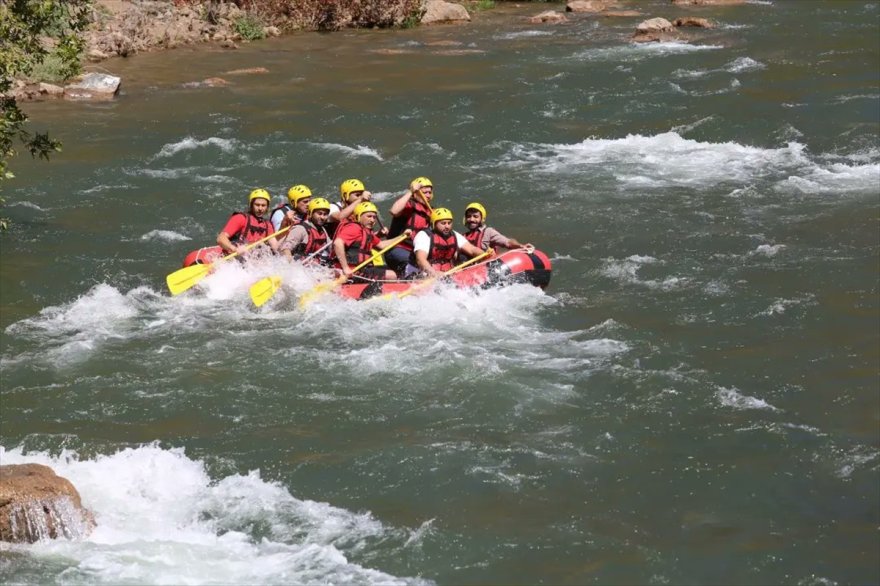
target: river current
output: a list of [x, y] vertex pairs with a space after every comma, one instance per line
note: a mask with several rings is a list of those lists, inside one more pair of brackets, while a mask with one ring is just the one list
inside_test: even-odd
[[[630, 44], [637, 18], [574, 17], [561, 25], [532, 25], [522, 18], [561, 4], [502, 4], [462, 26], [292, 35], [226, 50], [199, 46], [100, 64], [124, 79], [121, 95], [107, 103], [44, 102], [26, 105], [35, 130], [50, 129], [66, 146], [49, 164], [20, 156], [11, 162], [17, 179], [4, 185], [13, 228], [0, 237], [0, 463], [46, 463], [75, 484], [99, 525], [88, 539], [0, 547], [0, 582], [119, 584], [877, 584], [880, 571], [880, 3], [865, 1], [760, 1], [729, 8], [687, 9], [652, 0], [636, 4], [645, 17], [709, 16], [718, 28], [687, 31], [691, 43]], [[546, 292], [524, 284], [477, 292], [448, 289], [395, 301], [354, 302], [328, 295], [303, 311], [296, 299], [315, 284], [315, 275], [277, 260], [250, 268], [229, 262], [191, 291], [172, 298], [163, 282], [190, 250], [207, 245], [255, 186], [267, 188], [277, 201], [296, 182], [336, 200], [340, 181], [355, 176], [367, 183], [386, 219], [391, 202], [420, 174], [433, 179], [437, 200], [460, 218], [468, 201], [483, 201], [490, 225], [549, 254], [555, 270]], [[282, 290], [259, 310], [248, 300], [248, 285], [273, 272], [283, 276]], [[209, 77], [222, 77], [228, 86], [204, 87]], [[266, 74], [227, 73], [262, 66]]]

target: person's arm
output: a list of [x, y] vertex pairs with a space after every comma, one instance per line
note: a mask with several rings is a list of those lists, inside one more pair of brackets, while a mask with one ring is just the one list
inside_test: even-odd
[[338, 237], [333, 240], [333, 246], [335, 254], [344, 275], [349, 276], [352, 274], [351, 267], [349, 266], [345, 252], [345, 243], [343, 239]]
[[530, 243], [523, 244], [514, 238], [504, 236], [497, 230], [491, 227], [486, 227], [484, 231], [484, 244], [494, 247], [503, 247], [509, 249], [533, 247]]
[[414, 254], [417, 267], [426, 273], [430, 277], [437, 277], [440, 273], [428, 262], [428, 253], [430, 246], [430, 236], [424, 232], [419, 232], [413, 239]]
[[349, 217], [353, 213], [356, 206], [363, 201], [369, 201], [371, 196], [370, 192], [366, 191], [361, 194], [361, 195], [354, 198], [342, 209], [335, 213], [331, 212], [330, 217], [337, 222], [341, 222]]
[[[377, 245], [378, 248], [383, 249], [387, 247], [391, 244], [394, 239], [384, 239], [379, 241]], [[406, 229], [401, 235], [405, 236], [409, 239], [412, 235], [412, 229]]]
[[398, 217], [406, 210], [407, 204], [410, 200], [412, 196], [412, 192], [408, 190], [393, 203], [390, 209], [391, 216]]
[[293, 257], [292, 253], [298, 246], [307, 240], [308, 234], [304, 226], [298, 225], [291, 229], [287, 235], [282, 239], [279, 245], [279, 249], [286, 259], [291, 260]]
[[246, 226], [246, 218], [239, 214], [234, 214], [227, 223], [218, 235], [216, 241], [218, 245], [222, 248], [225, 253], [230, 254], [238, 252], [239, 248], [231, 242], [231, 237], [240, 232]]

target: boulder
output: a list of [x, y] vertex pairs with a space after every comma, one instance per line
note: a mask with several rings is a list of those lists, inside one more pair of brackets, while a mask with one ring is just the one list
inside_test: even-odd
[[567, 18], [563, 13], [552, 10], [549, 10], [528, 18], [528, 22], [535, 24], [545, 23], [554, 24], [565, 22], [567, 22]]
[[689, 17], [684, 17], [682, 18], [678, 18], [673, 21], [674, 27], [690, 27], [711, 28], [715, 28], [716, 25], [711, 21], [705, 18]]
[[83, 507], [79, 493], [67, 479], [57, 476], [53, 470], [47, 466], [36, 464], [0, 465], [0, 541], [23, 543], [31, 543], [41, 540], [61, 537], [72, 539], [85, 537], [95, 528], [93, 514]]
[[444, 22], [451, 22], [470, 21], [470, 16], [466, 9], [461, 5], [441, 0], [428, 0], [425, 6], [425, 11], [421, 19], [421, 24], [434, 24]]
[[566, 12], [583, 13], [598, 13], [606, 10], [611, 6], [616, 5], [616, 3], [610, 0], [569, 0], [566, 5]]
[[72, 99], [88, 99], [103, 100], [112, 99], [118, 91], [121, 81], [119, 77], [102, 73], [90, 72], [80, 76], [72, 83], [66, 86], [64, 94], [65, 98]]
[[670, 21], [659, 17], [646, 20], [639, 24], [632, 38], [636, 42], [649, 42], [672, 41], [681, 39], [677, 34], [675, 28]]

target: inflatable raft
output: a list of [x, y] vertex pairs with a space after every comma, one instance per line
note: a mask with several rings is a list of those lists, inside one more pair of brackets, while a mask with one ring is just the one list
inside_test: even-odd
[[[545, 253], [536, 249], [529, 252], [524, 249], [517, 249], [504, 252], [488, 260], [463, 268], [443, 279], [461, 288], [483, 288], [514, 283], [526, 283], [545, 289], [550, 282], [552, 271], [551, 262]], [[355, 299], [364, 299], [380, 295], [404, 293], [414, 288], [413, 294], [422, 289], [428, 290], [420, 280], [406, 280], [380, 281], [374, 281], [346, 283], [338, 287], [337, 293], [344, 297]], [[184, 260], [183, 267], [201, 264], [210, 264], [222, 258], [222, 249], [218, 246], [212, 246], [191, 251]]]
[[[449, 282], [461, 288], [485, 288], [515, 283], [527, 283], [544, 289], [549, 285], [552, 271], [551, 262], [545, 253], [536, 249], [529, 253], [522, 249], [517, 249], [502, 253], [491, 259], [462, 269], [444, 278]], [[412, 288], [428, 290], [420, 280], [403, 280], [399, 281], [374, 281], [362, 283], [347, 283], [340, 286], [337, 292], [342, 296], [354, 299], [364, 299], [380, 295], [408, 292]]]

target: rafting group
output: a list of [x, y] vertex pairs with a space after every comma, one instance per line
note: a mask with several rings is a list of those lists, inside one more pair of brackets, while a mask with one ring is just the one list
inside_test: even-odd
[[[392, 222], [385, 226], [370, 193], [360, 179], [348, 179], [340, 184], [340, 201], [332, 203], [323, 197], [314, 197], [307, 185], [295, 185], [288, 190], [286, 202], [270, 210], [271, 196], [265, 188], [254, 189], [249, 195], [247, 212], [234, 212], [216, 237], [216, 245], [192, 251], [186, 257], [183, 268], [169, 275], [167, 281], [170, 291], [176, 295], [190, 288], [209, 273], [214, 263], [234, 258], [245, 260], [269, 251], [305, 265], [330, 267], [339, 274], [333, 281], [319, 284], [299, 301], [304, 304], [320, 294], [337, 289], [347, 297], [364, 298], [382, 294], [404, 296], [424, 288], [439, 278], [445, 278], [459, 286], [483, 286], [513, 280], [528, 282], [543, 288], [548, 284], [551, 270], [549, 259], [532, 245], [504, 235], [486, 224], [487, 210], [479, 201], [465, 205], [463, 217], [464, 234], [453, 229], [454, 215], [448, 208], [431, 206], [434, 196], [433, 182], [426, 177], [417, 177], [391, 207]], [[259, 307], [279, 289], [281, 278], [276, 276], [263, 279], [251, 287], [251, 298]]]

